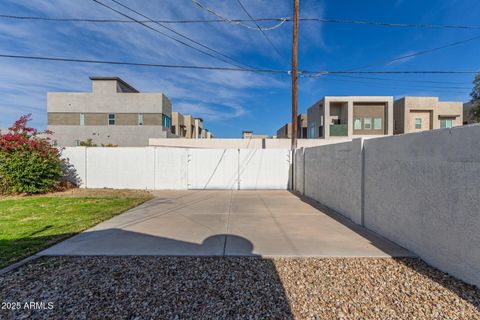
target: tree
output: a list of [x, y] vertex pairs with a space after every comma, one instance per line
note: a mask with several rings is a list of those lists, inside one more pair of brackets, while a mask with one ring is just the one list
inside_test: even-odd
[[480, 122], [480, 73], [478, 73], [475, 78], [473, 82], [474, 86], [471, 93], [470, 94], [471, 98], [471, 102], [470, 115], [478, 122]]
[[5, 193], [28, 193], [28, 194], [49, 192], [54, 190], [59, 186], [61, 178], [64, 176], [63, 167], [64, 163], [60, 156], [62, 151], [50, 145], [49, 136], [52, 133], [48, 131], [42, 132], [48, 137], [41, 137], [36, 129], [26, 126], [31, 119], [31, 115], [24, 115], [17, 120], [8, 130], [8, 132], [3, 134], [0, 131], [0, 192]]

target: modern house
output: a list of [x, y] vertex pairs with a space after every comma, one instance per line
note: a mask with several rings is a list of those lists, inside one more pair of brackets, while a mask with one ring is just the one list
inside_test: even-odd
[[463, 102], [443, 102], [439, 101], [438, 97], [412, 97], [410, 96], [399, 99], [394, 102], [394, 134], [401, 134], [443, 128], [450, 128], [455, 126], [459, 126], [463, 124]]
[[195, 118], [190, 115], [183, 115], [178, 112], [172, 112], [172, 121], [171, 132], [180, 138], [194, 139], [205, 138], [213, 138], [213, 134], [203, 127], [203, 118]]
[[468, 102], [463, 104], [463, 124], [465, 125], [470, 124], [477, 123], [477, 121], [470, 112], [470, 111], [472, 107], [472, 102]]
[[[302, 139], [307, 139], [308, 122], [307, 118], [307, 114], [300, 114], [297, 118], [297, 138]], [[291, 138], [292, 127], [292, 123], [290, 122], [289, 122], [279, 129], [277, 131], [277, 138]]]
[[52, 141], [59, 146], [77, 146], [82, 141], [90, 140], [97, 145], [110, 144], [121, 146], [148, 146], [149, 138], [162, 138], [177, 137], [170, 132], [172, 105], [168, 97], [161, 93], [141, 93], [130, 85], [118, 77], [89, 77], [92, 81], [92, 92], [49, 92], [47, 97], [48, 129], [54, 132]]
[[389, 96], [326, 96], [310, 107], [307, 112], [308, 131], [307, 138], [321, 138], [325, 139], [336, 138], [352, 138], [358, 136], [381, 136], [393, 134], [393, 97]]

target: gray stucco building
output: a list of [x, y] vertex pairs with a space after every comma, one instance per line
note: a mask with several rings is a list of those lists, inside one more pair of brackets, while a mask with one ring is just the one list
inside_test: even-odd
[[130, 85], [118, 77], [89, 77], [92, 81], [92, 92], [49, 92], [47, 97], [48, 129], [54, 132], [52, 139], [55, 144], [61, 146], [76, 146], [82, 141], [90, 139], [97, 145], [104, 145], [111, 144], [121, 146], [148, 146], [149, 138], [161, 138], [178, 137], [171, 132], [172, 105], [169, 99], [162, 93], [141, 93]]

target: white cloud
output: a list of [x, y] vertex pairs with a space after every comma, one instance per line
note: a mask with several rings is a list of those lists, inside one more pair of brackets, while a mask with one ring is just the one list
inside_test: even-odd
[[[142, 91], [161, 91], [171, 98], [174, 104], [174, 110], [184, 110], [194, 114], [204, 115], [205, 120], [214, 122], [241, 117], [251, 112], [250, 106], [259, 90], [275, 90], [289, 85], [288, 77], [255, 73], [165, 69], [36, 61], [24, 60], [0, 59], [0, 112], [0, 127], [9, 125], [18, 115], [32, 112], [36, 126], [44, 126], [46, 118], [46, 95], [48, 91], [90, 91], [89, 75], [118, 75]], [[5, 53], [90, 59], [194, 65], [225, 66], [229, 65], [197, 52], [162, 36], [137, 24], [72, 23], [2, 20], [0, 24], [0, 52]], [[245, 56], [261, 55], [270, 62], [262, 67], [279, 68], [279, 59], [271, 55], [271, 50], [259, 32], [232, 25], [219, 23], [215, 24], [172, 24], [166, 25], [237, 60], [244, 60]], [[40, 0], [12, 0], [7, 2], [11, 14], [53, 17], [127, 19], [90, 1]], [[123, 3], [156, 19], [193, 19], [212, 18], [188, 0], [180, 6], [177, 1], [163, 1], [162, 5], [148, 1], [135, 1], [119, 0]], [[274, 6], [267, 1], [244, 0], [245, 5], [253, 15], [261, 17], [260, 12], [269, 12], [269, 16], [288, 16], [289, 4], [283, 1]], [[268, 33], [272, 40], [288, 55], [290, 51], [290, 37], [284, 37], [289, 31], [286, 23], [282, 28]], [[245, 18], [235, 3], [207, 1], [206, 4], [233, 18]], [[151, 24], [155, 28], [187, 42], [183, 39], [157, 25]], [[112, 7], [120, 8], [108, 0], [100, 0]]]

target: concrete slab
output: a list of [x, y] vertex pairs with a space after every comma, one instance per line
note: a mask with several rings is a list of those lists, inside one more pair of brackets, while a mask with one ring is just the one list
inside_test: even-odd
[[176, 255], [211, 256], [234, 255], [287, 256], [381, 257], [396, 256], [410, 256], [409, 252], [329, 211], [284, 190], [247, 190], [243, 191], [204, 190], [200, 191], [155, 191], [156, 198], [142, 205], [98, 225], [93, 228], [41, 252], [40, 255]]

